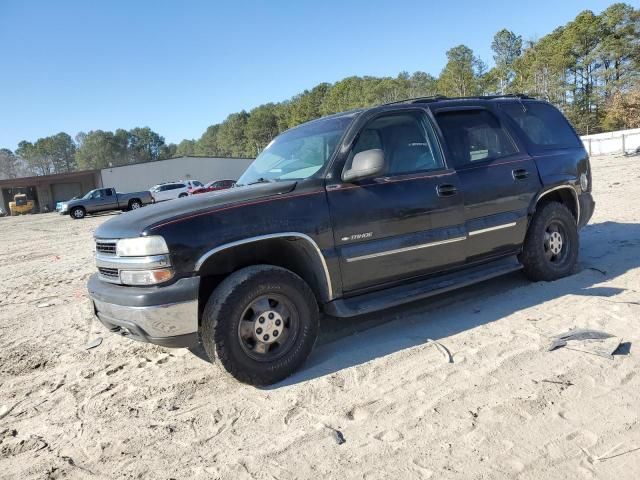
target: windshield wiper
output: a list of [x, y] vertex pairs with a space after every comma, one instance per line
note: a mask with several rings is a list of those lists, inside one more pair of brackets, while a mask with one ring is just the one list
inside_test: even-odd
[[254, 181], [247, 184], [248, 185], [250, 185], [262, 183], [271, 183], [274, 181], [272, 180], [266, 179], [262, 177], [260, 177], [260, 178]]

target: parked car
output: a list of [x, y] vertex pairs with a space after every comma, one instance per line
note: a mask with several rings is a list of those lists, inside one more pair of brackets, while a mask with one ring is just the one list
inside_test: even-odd
[[214, 196], [193, 196], [183, 201], [113, 218], [99, 226], [95, 233], [98, 272], [89, 279], [88, 288], [98, 318], [109, 328], [131, 338], [166, 346], [193, 346], [200, 340], [209, 356], [240, 381], [257, 385], [273, 384], [287, 377], [305, 361], [316, 341], [321, 313], [346, 318], [393, 307], [521, 269], [533, 281], [552, 281], [572, 273], [579, 251], [579, 229], [589, 221], [594, 209], [589, 157], [578, 136], [563, 115], [551, 104], [524, 96], [453, 98], [424, 98], [337, 114], [300, 125], [279, 135], [255, 160], [237, 182], [245, 187], [229, 189]]
[[186, 197], [189, 195], [195, 190], [204, 186], [202, 183], [196, 180], [185, 180], [187, 181], [172, 182], [168, 182], [156, 185], [151, 188], [150, 191], [156, 202], [160, 202], [174, 199]]
[[202, 187], [194, 189], [191, 194], [197, 194], [227, 189], [232, 187], [236, 184], [236, 180], [220, 180], [216, 181], [213, 181], [206, 184]]
[[1, 206], [0, 209], [0, 218], [3, 217], [7, 216], [7, 215], [3, 208]]
[[149, 191], [144, 191], [124, 194], [118, 192], [113, 188], [99, 188], [91, 191], [81, 198], [65, 202], [61, 205], [60, 214], [68, 214], [74, 219], [83, 219], [87, 214], [115, 210], [136, 210], [147, 204], [153, 203], [153, 199]]
[[186, 184], [188, 189], [188, 193], [191, 194], [196, 190], [200, 188], [203, 188], [204, 186], [200, 181], [194, 180], [185, 180], [182, 182]]

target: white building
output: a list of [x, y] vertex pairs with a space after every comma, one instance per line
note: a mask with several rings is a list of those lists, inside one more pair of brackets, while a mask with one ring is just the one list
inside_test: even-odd
[[129, 192], [147, 190], [154, 185], [161, 183], [182, 180], [198, 180], [205, 184], [211, 181], [228, 179], [236, 181], [254, 159], [239, 158], [221, 158], [187, 156], [170, 159], [101, 169], [102, 187], [112, 187], [121, 192]]

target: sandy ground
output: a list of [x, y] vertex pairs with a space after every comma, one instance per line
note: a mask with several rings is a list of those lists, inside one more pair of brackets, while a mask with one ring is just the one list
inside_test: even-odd
[[[109, 215], [77, 221], [51, 214], [0, 220], [0, 417], [0, 478], [23, 479], [64, 478], [235, 478], [282, 479], [305, 478], [449, 478], [472, 479], [513, 478], [534, 479], [559, 478], [640, 479], [640, 357], [638, 353], [640, 308], [640, 157], [593, 159], [597, 211], [590, 225], [583, 230], [579, 273], [554, 283], [528, 283], [519, 273], [435, 299], [353, 321], [324, 320], [322, 340], [303, 369], [284, 383], [265, 390], [239, 384], [187, 349], [173, 350], [137, 343], [108, 333], [92, 316], [85, 290], [86, 279], [94, 271], [92, 233]], [[549, 337], [573, 327], [601, 328], [624, 339], [623, 349], [613, 360], [565, 349], [547, 353]], [[438, 340], [453, 353], [453, 363], [448, 363], [428, 338]], [[87, 351], [85, 345], [101, 335], [105, 339], [99, 347]]]

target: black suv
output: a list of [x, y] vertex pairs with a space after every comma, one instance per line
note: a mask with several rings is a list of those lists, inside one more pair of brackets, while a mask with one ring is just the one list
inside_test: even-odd
[[579, 138], [562, 114], [550, 104], [520, 95], [450, 99], [441, 97], [423, 98], [328, 116], [290, 129], [271, 142], [239, 179], [237, 188], [204, 194], [139, 210], [107, 221], [95, 231], [97, 271], [87, 284], [97, 317], [111, 330], [132, 338], [167, 346], [192, 346], [201, 341], [207, 353], [237, 379], [255, 385], [273, 384], [294, 372], [310, 354], [317, 336], [320, 312], [339, 317], [350, 317], [398, 305], [520, 269], [532, 280], [551, 281], [570, 274], [576, 263], [579, 244], [578, 229], [587, 223], [593, 212], [589, 158]]

